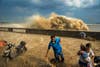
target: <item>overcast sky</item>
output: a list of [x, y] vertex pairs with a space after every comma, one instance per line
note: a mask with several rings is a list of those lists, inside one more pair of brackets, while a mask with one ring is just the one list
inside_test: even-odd
[[88, 23], [100, 23], [100, 0], [0, 0], [0, 21], [9, 22], [22, 22], [27, 18], [34, 15], [39, 14], [43, 16], [47, 16], [53, 12], [54, 12], [58, 14], [67, 16], [72, 17], [79, 18], [83, 20]]

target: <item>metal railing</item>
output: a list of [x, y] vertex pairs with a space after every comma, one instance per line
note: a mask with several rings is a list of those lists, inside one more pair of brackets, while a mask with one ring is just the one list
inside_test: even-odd
[[[13, 32], [20, 33], [33, 34], [37, 34], [50, 35], [54, 35], [54, 34], [58, 36], [62, 36], [67, 37], [65, 36], [70, 37], [77, 37], [78, 38], [79, 37], [79, 33], [82, 31], [73, 31], [59, 30], [45, 30], [41, 29], [27, 28], [16, 28], [12, 27], [14, 28], [10, 27], [0, 27], [0, 31]], [[97, 39], [100, 39], [100, 32], [84, 31], [87, 35]]]

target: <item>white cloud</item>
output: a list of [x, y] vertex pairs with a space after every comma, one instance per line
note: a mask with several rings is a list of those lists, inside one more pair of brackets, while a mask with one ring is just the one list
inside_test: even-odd
[[96, 5], [96, 0], [63, 0], [66, 5], [68, 6], [80, 8], [86, 8], [87, 7]]

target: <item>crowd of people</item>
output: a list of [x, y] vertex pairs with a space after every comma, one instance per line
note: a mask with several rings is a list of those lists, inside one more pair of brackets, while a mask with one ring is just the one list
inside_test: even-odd
[[[91, 47], [92, 47], [91, 43], [86, 43], [86, 45], [81, 44], [80, 47], [80, 49], [77, 54], [79, 57], [79, 67], [94, 67], [94, 58], [95, 56], [93, 51]], [[46, 55], [47, 58], [48, 54], [48, 53], [51, 47], [52, 47], [54, 52], [55, 62], [64, 62], [64, 55], [62, 49], [62, 45], [61, 47], [60, 41], [61, 41], [59, 37], [57, 37], [54, 35], [50, 37], [52, 38], [49, 39], [51, 39], [49, 43], [48, 48]], [[87, 36], [83, 33], [81, 33], [81, 37], [85, 38]]]
[[[2, 57], [4, 57], [6, 59], [6, 61], [10, 60], [22, 53], [23, 51], [26, 51], [27, 49], [25, 45], [26, 45], [26, 42], [25, 41], [20, 41], [19, 45], [18, 46], [15, 46], [15, 44], [14, 43], [8, 42], [7, 41], [4, 41], [4, 44], [5, 44], [5, 48], [3, 52]], [[13, 49], [15, 49], [13, 50]], [[14, 51], [14, 50], [16, 50]]]
[[[93, 51], [91, 47], [92, 47], [91, 43], [87, 43], [83, 45], [83, 44], [80, 45], [80, 49], [77, 54], [79, 57], [79, 67], [94, 67], [94, 58], [95, 56]], [[45, 57], [48, 57], [48, 55], [50, 48], [52, 48], [54, 53], [55, 61], [56, 63], [63, 62], [64, 62], [64, 55], [62, 49], [61, 42], [60, 44], [61, 40], [60, 38], [55, 36], [56, 35], [52, 35], [51, 37], [50, 35], [50, 42], [49, 42], [47, 51]], [[22, 41], [21, 41], [19, 45], [14, 49], [16, 49], [16, 53], [19, 54], [22, 49], [23, 51], [23, 48], [26, 52], [27, 49], [25, 45], [26, 45], [26, 42]], [[7, 49], [9, 52], [8, 51], [8, 56], [11, 60], [12, 57], [10, 56], [11, 52], [11, 49], [14, 45], [10, 43], [8, 44], [6, 40], [5, 43], [7, 47], [5, 52], [4, 53], [4, 57], [7, 53]], [[83, 32], [80, 33], [80, 34], [82, 38], [85, 38], [86, 36], [87, 35]]]

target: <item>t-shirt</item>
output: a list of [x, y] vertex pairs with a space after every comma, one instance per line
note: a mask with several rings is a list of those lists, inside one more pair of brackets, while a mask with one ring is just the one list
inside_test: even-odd
[[58, 54], [58, 55], [62, 52], [62, 48], [60, 44], [60, 39], [61, 38], [57, 37], [55, 38], [55, 42], [50, 41], [49, 46], [48, 44], [48, 49], [50, 49], [52, 47], [54, 51], [54, 53]]
[[92, 49], [91, 48], [88, 54], [88, 56], [94, 56], [94, 53]]
[[79, 58], [80, 61], [85, 63], [85, 61], [84, 61], [88, 56], [88, 54], [84, 51], [80, 56], [80, 60]]

